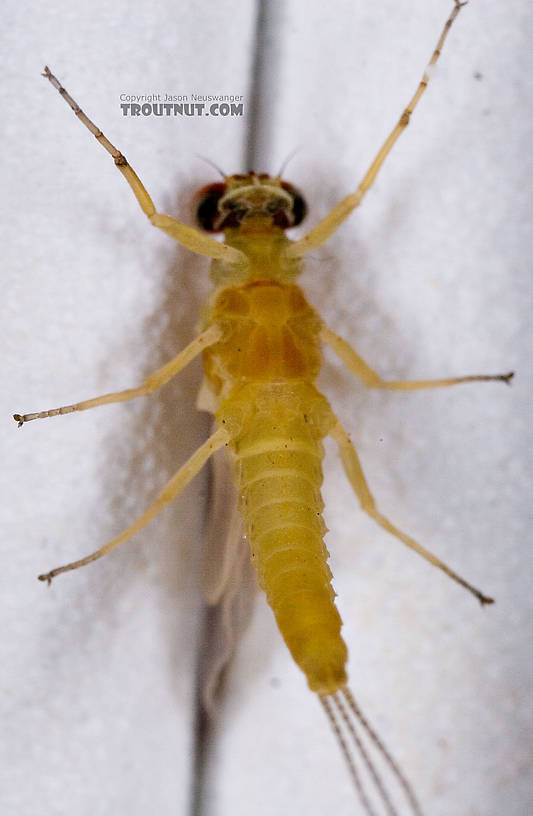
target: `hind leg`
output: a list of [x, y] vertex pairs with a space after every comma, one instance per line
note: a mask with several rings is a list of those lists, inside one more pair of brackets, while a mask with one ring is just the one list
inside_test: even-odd
[[365, 478], [357, 452], [348, 434], [338, 419], [329, 433], [337, 443], [345, 472], [360, 503], [363, 510], [369, 515], [384, 529], [394, 536], [468, 590], [478, 598], [482, 605], [493, 603], [493, 599], [485, 595], [462, 578], [452, 570], [442, 561], [412, 538], [400, 530], [394, 525], [378, 510]]
[[228, 443], [230, 436], [226, 430], [221, 428], [211, 435], [195, 452], [170, 480], [150, 507], [129, 527], [116, 537], [85, 558], [54, 569], [47, 573], [38, 576], [40, 580], [50, 583], [53, 577], [63, 572], [73, 570], [86, 565], [108, 554], [118, 546], [131, 538], [154, 518], [164, 506], [174, 500], [185, 487], [194, 477], [214, 452]]

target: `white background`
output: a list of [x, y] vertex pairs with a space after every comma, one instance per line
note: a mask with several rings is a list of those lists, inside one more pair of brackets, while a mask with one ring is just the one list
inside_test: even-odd
[[[178, 502], [124, 549], [82, 571], [59, 577], [49, 589], [36, 581], [36, 574], [86, 554], [127, 526], [207, 434], [207, 419], [193, 410], [201, 369], [195, 364], [151, 400], [31, 424], [17, 432], [10, 413], [44, 409], [135, 384], [189, 341], [207, 288], [207, 265], [151, 229], [112, 162], [39, 74], [47, 62], [79, 103], [128, 157], [161, 211], [189, 220], [193, 190], [217, 178], [194, 154], [206, 155], [228, 172], [240, 171], [245, 119], [124, 119], [119, 108], [119, 93], [242, 93], [248, 90], [255, 8], [250, 2], [76, 3], [7, 3], [3, 34], [3, 273], [2, 504], [1, 805], [6, 816], [185, 814], [189, 795], [192, 687], [200, 604], [196, 577], [206, 503], [206, 480], [200, 476]], [[532, 181], [530, 95], [532, 14], [526, 0], [473, 0], [457, 19], [428, 92], [361, 209], [310, 262], [302, 283], [328, 323], [347, 338], [385, 376], [415, 378], [517, 370], [513, 388], [491, 383], [423, 393], [367, 392], [329, 356], [321, 385], [353, 436], [380, 508], [498, 602], [483, 611], [470, 596], [384, 533], [360, 513], [330, 445], [325, 466], [327, 539], [350, 656], [350, 678], [357, 698], [401, 762], [431, 816], [525, 816], [530, 807], [530, 664], [527, 639], [531, 564], [526, 511], [532, 476], [526, 456], [531, 437], [526, 403], [531, 376], [530, 192]], [[355, 186], [414, 90], [452, 3], [444, 0], [383, 0], [379, 4], [296, 0], [273, 7], [277, 22], [261, 171], [275, 172], [292, 148], [300, 147], [285, 175], [308, 194], [310, 226]], [[293, 664], [261, 599], [234, 666], [209, 777], [210, 815], [359, 813], [352, 787], [319, 706]]]

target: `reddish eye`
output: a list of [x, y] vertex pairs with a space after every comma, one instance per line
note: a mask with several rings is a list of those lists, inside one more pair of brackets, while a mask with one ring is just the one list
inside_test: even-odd
[[198, 224], [203, 230], [211, 232], [221, 231], [221, 228], [217, 222], [220, 217], [218, 206], [219, 201], [226, 192], [226, 185], [223, 183], [216, 183], [205, 187], [199, 191], [197, 200], [196, 211], [196, 220]]
[[[239, 226], [247, 209], [238, 200], [225, 202], [223, 214], [219, 209], [219, 201], [227, 194], [227, 185], [223, 183], [217, 183], [206, 186], [197, 194], [196, 215], [196, 222], [204, 230], [210, 232], [220, 232], [230, 227], [234, 228]], [[283, 230], [300, 224], [307, 213], [307, 207], [304, 199], [300, 192], [292, 185], [283, 181], [281, 185], [284, 191], [288, 193], [292, 200], [292, 207], [288, 208], [281, 206], [274, 201], [270, 210], [273, 224]], [[240, 177], [234, 175], [234, 180]], [[268, 175], [263, 174], [267, 180]]]
[[283, 181], [281, 185], [284, 190], [289, 193], [293, 201], [292, 212], [292, 218], [290, 219], [290, 223], [279, 224], [277, 225], [285, 228], [289, 227], [298, 226], [304, 219], [307, 213], [307, 207], [306, 202], [299, 190], [289, 183]]

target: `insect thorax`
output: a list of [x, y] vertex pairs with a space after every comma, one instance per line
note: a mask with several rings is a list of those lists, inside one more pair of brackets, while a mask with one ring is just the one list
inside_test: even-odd
[[287, 258], [286, 251], [291, 243], [281, 228], [273, 226], [270, 218], [262, 216], [254, 216], [246, 219], [239, 227], [227, 229], [225, 233], [225, 243], [241, 251], [249, 261], [244, 268], [238, 268], [223, 261], [213, 261], [211, 265], [210, 276], [215, 286], [224, 286], [253, 280], [269, 280], [289, 282], [295, 279], [302, 270], [302, 263], [300, 259]]
[[322, 324], [298, 285], [270, 280], [254, 280], [235, 286], [225, 287], [215, 293], [206, 322], [219, 324], [225, 330], [222, 339], [204, 352], [205, 371], [217, 394], [227, 394], [236, 383], [248, 381], [270, 383], [293, 381], [314, 382], [320, 369], [321, 357], [318, 336]]

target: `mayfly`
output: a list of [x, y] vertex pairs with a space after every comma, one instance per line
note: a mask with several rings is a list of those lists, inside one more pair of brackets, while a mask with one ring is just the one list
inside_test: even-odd
[[[342, 361], [367, 387], [394, 390], [416, 390], [476, 381], [511, 381], [512, 373], [411, 381], [383, 381], [343, 338], [334, 333], [311, 307], [295, 280], [301, 271], [303, 256], [323, 245], [361, 202], [420, 100], [449, 31], [463, 4], [456, 0], [417, 89], [359, 185], [304, 237], [291, 243], [284, 231], [301, 223], [307, 209], [299, 191], [280, 177], [256, 172], [233, 175], [201, 191], [197, 213], [202, 232], [157, 211], [147, 191], [123, 155], [90, 120], [47, 67], [44, 74], [115, 162], [151, 223], [192, 252], [212, 259], [211, 276], [214, 288], [204, 312], [202, 329], [196, 338], [173, 359], [136, 387], [50, 410], [14, 416], [20, 426], [31, 420], [64, 414], [147, 395], [163, 386], [197, 356], [203, 355], [206, 381], [202, 403], [215, 413], [216, 429], [171, 479], [151, 506], [124, 532], [88, 556], [38, 576], [49, 583], [58, 574], [81, 567], [111, 552], [145, 526], [167, 503], [172, 502], [214, 454], [225, 448], [232, 462], [244, 529], [261, 588], [265, 593], [286, 644], [327, 714], [367, 815], [375, 812], [375, 798], [389, 815], [398, 812], [361, 739], [361, 733], [393, 771], [411, 814], [421, 814], [421, 809], [405, 777], [360, 710], [346, 682], [347, 648], [341, 636], [341, 619], [335, 605], [325, 545], [321, 495], [323, 440], [328, 435], [335, 439], [347, 477], [364, 511], [388, 532], [471, 592], [483, 605], [493, 602], [394, 524], [377, 509], [349, 435], [315, 385], [321, 362], [320, 345], [328, 344]], [[224, 232], [223, 243], [204, 232]]]

